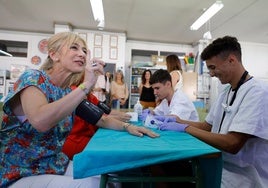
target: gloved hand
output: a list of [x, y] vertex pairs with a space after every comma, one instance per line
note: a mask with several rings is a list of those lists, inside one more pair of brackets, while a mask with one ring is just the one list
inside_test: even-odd
[[154, 118], [162, 122], [167, 122], [165, 123], [170, 122], [176, 122], [176, 117], [174, 116], [165, 116], [155, 115]]
[[180, 132], [185, 132], [185, 130], [188, 126], [188, 124], [183, 124], [175, 122], [167, 122], [165, 123], [164, 123], [160, 125], [159, 124], [159, 129], [164, 131], [165, 130], [175, 131]]
[[144, 109], [142, 112], [142, 114], [138, 116], [138, 119], [142, 121], [145, 121], [148, 114], [150, 114], [150, 110], [148, 109]]

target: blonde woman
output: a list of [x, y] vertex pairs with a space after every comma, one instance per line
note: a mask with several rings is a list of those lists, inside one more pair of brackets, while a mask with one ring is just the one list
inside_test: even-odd
[[[75, 180], [73, 178], [72, 163], [68, 158], [61, 150], [66, 138], [73, 126], [74, 112], [77, 107], [84, 99], [94, 85], [97, 79], [96, 74], [103, 74], [104, 62], [98, 61], [96, 66], [92, 66], [90, 59], [90, 51], [88, 51], [85, 41], [79, 35], [69, 32], [63, 32], [52, 36], [48, 41], [48, 57], [40, 70], [29, 69], [24, 72], [15, 83], [13, 88], [7, 96], [4, 102], [3, 108], [4, 114], [0, 134], [1, 141], [0, 148], [0, 187], [7, 187], [11, 188], [22, 187], [40, 188], [41, 187], [51, 188], [58, 187], [66, 187], [70, 188], [79, 187], [83, 188], [90, 187], [98, 187], [99, 183], [99, 177], [92, 177]], [[72, 90], [69, 86], [73, 78], [78, 78], [83, 71], [85, 72], [82, 82], [76, 89]], [[117, 130], [131, 130], [133, 126], [126, 126], [126, 124], [118, 124], [108, 127]], [[103, 126], [100, 121], [99, 126]]]
[[112, 81], [111, 86], [111, 92], [112, 108], [116, 108], [119, 101], [120, 105], [120, 108], [127, 108], [128, 106], [127, 101], [129, 96], [129, 92], [128, 87], [124, 80], [124, 76], [122, 70], [117, 70], [115, 74], [114, 80]]

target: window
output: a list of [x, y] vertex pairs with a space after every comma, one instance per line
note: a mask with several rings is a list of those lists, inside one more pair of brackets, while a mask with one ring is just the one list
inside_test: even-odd
[[0, 56], [4, 56], [21, 57], [27, 57], [28, 46], [28, 42], [20, 41], [1, 40], [0, 40]]

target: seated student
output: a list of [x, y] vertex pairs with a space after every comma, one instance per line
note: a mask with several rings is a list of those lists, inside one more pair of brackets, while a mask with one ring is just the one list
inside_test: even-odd
[[215, 147], [222, 151], [223, 157], [223, 166], [221, 188], [235, 188], [239, 187], [248, 188], [265, 188], [268, 184], [268, 159], [267, 161], [268, 151], [268, 86], [248, 74], [242, 63], [242, 56], [240, 44], [236, 37], [226, 36], [225, 37], [216, 39], [204, 49], [201, 55], [202, 60], [205, 60], [210, 75], [218, 78], [222, 84], [228, 84], [220, 93], [208, 114], [204, 122], [194, 122], [177, 118], [177, 121], [183, 124], [177, 124], [178, 130], [184, 131], [190, 134], [206, 143]]
[[154, 89], [154, 93], [157, 97], [157, 98], [161, 100], [160, 104], [156, 106], [156, 107], [153, 111], [155, 115], [166, 116], [171, 115], [176, 116], [182, 119], [185, 119], [193, 121], [198, 121], [199, 117], [195, 107], [192, 101], [184, 94], [182, 90], [176, 90], [175, 92], [172, 86], [171, 76], [167, 70], [160, 69], [156, 71], [155, 71], [151, 78], [150, 79], [150, 83]]
[[[178, 89], [174, 91], [172, 85], [171, 76], [167, 70], [159, 69], [152, 75], [150, 79], [150, 83], [154, 89], [154, 93], [161, 101], [159, 105], [157, 105], [153, 112], [155, 116], [158, 120], [162, 119], [163, 123], [157, 128], [161, 129], [159, 130], [166, 129], [172, 130], [172, 128], [176, 128], [178, 123], [173, 121], [177, 120], [175, 117], [184, 118], [193, 121], [198, 121], [199, 119], [198, 114], [196, 110], [192, 101], [184, 94], [182, 90]], [[153, 175], [156, 176], [191, 175], [192, 175], [191, 164], [187, 161], [180, 161], [178, 162], [174, 162], [164, 163], [160, 165], [154, 165], [150, 166], [150, 170]], [[192, 187], [195, 185], [191, 183], [157, 183], [155, 188], [164, 188], [173, 186], [178, 187]], [[171, 116], [175, 116], [173, 120], [172, 120]]]

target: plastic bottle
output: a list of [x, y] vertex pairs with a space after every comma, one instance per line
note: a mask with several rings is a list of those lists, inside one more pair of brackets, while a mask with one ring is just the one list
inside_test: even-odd
[[138, 116], [138, 120], [141, 121], [140, 116], [141, 118], [143, 108], [142, 105], [141, 106], [139, 99], [136, 104], [134, 106], [134, 112], [136, 112]]

